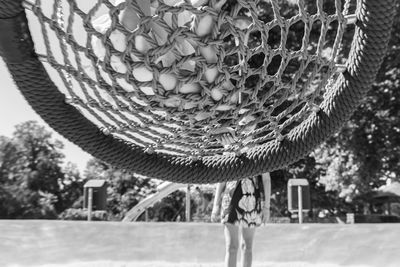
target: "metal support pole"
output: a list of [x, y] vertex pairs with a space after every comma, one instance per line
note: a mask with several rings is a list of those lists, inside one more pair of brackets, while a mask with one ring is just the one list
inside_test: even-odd
[[303, 222], [303, 211], [302, 194], [302, 188], [299, 184], [298, 189], [298, 210], [299, 224], [302, 224]]
[[93, 188], [90, 188], [89, 186], [88, 191], [88, 216], [87, 220], [90, 221], [91, 221], [92, 217], [92, 213], [93, 199]]
[[186, 190], [186, 202], [185, 206], [186, 210], [185, 208], [186, 221], [189, 222], [190, 222], [191, 218], [190, 217], [191, 212], [190, 207], [191, 209], [190, 204], [191, 204], [190, 199], [190, 186], [188, 183]]
[[146, 207], [145, 212], [145, 222], [148, 222], [149, 221], [149, 217], [148, 210]]

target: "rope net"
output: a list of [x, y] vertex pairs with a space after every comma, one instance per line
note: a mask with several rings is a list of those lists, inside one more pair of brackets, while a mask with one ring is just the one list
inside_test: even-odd
[[[346, 61], [349, 45], [344, 37], [352, 35], [352, 26], [356, 5], [349, 0], [324, 1], [286, 0], [256, 1], [233, 0], [173, 0], [123, 1], [100, 0], [94, 1], [54, 0], [52, 5], [32, 0], [24, 2], [32, 28], [40, 29], [41, 34], [33, 34], [37, 52], [50, 73], [58, 87], [66, 95], [67, 103], [75, 107], [107, 134], [112, 135], [134, 146], [140, 147], [147, 153], [160, 153], [196, 158], [228, 152], [240, 154], [251, 148], [273, 140], [281, 140], [314, 112], [318, 112], [323, 101]], [[236, 142], [223, 148], [213, 136], [227, 130], [234, 133]]]

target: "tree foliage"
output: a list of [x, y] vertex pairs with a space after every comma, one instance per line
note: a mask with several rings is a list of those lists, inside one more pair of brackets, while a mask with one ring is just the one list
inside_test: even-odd
[[386, 183], [386, 179], [399, 180], [398, 174], [400, 170], [400, 139], [399, 135], [400, 129], [400, 94], [398, 89], [400, 84], [400, 59], [399, 55], [400, 49], [400, 20], [398, 15], [395, 20], [388, 51], [372, 89], [368, 92], [366, 98], [353, 115], [348, 123], [344, 125], [341, 131], [330, 139], [321, 150], [325, 149], [325, 157], [320, 153], [319, 161], [324, 162], [328, 170], [322, 180], [328, 187], [339, 192], [339, 195], [350, 201], [354, 196], [367, 193]]
[[[305, 158], [280, 171], [273, 172], [273, 191], [276, 204], [278, 214], [284, 214], [287, 201], [286, 183], [289, 178], [305, 178], [309, 180], [311, 188], [311, 197], [314, 210], [328, 210], [331, 214], [343, 213], [351, 210], [349, 203], [357, 196], [367, 193], [386, 183], [386, 179], [399, 180], [400, 154], [399, 150], [400, 144], [399, 127], [400, 94], [398, 90], [400, 83], [400, 45], [400, 20], [397, 15], [394, 25], [388, 51], [380, 70], [376, 81], [363, 102], [353, 115], [348, 123], [343, 126], [342, 130]], [[288, 34], [287, 49], [296, 49], [296, 44], [300, 43], [303, 33], [301, 23], [293, 26], [299, 28]], [[334, 8], [334, 2], [324, 1], [324, 11], [331, 13]], [[264, 17], [266, 21], [270, 20], [271, 12], [267, 12], [269, 1], [262, 2], [265, 7]], [[351, 43], [347, 41], [342, 48], [342, 56], [346, 57]], [[311, 12], [315, 11], [315, 1], [305, 1], [306, 6]], [[333, 27], [328, 34], [326, 42], [329, 43], [334, 37], [335, 31]], [[352, 40], [352, 33], [350, 30], [344, 37]], [[279, 33], [275, 33], [276, 38], [279, 44]], [[311, 41], [316, 39], [310, 36]], [[281, 14], [286, 15], [284, 10]], [[400, 10], [398, 6], [398, 14]]]
[[[64, 156], [61, 152], [63, 146], [61, 142], [52, 138], [52, 134], [33, 120], [17, 125], [12, 138], [0, 137], [0, 187], [2, 200], [0, 206], [0, 217], [5, 218], [56, 218], [57, 214], [66, 208], [75, 197], [68, 194], [68, 187], [72, 184], [68, 182], [69, 176], [65, 176], [61, 166]], [[79, 179], [79, 174], [75, 174], [76, 180]]]

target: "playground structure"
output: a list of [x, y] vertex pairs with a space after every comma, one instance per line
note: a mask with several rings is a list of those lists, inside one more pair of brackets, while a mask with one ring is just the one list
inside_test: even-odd
[[[169, 182], [164, 182], [157, 187], [157, 192], [148, 196], [136, 205], [130, 210], [126, 214], [122, 221], [127, 222], [136, 221], [140, 216], [148, 208], [152, 206], [163, 198], [174, 192], [179, 189], [187, 187], [186, 184], [175, 183]], [[188, 203], [188, 199], [190, 204], [190, 196], [185, 198], [187, 199], [186, 203]], [[190, 205], [185, 206], [190, 207]], [[185, 193], [188, 194], [188, 191]], [[189, 213], [190, 215], [190, 210]]]
[[[372, 84], [385, 54], [396, 9], [396, 0], [357, 0], [357, 7], [350, 10], [351, 1], [335, 2], [333, 14], [324, 13], [323, 1], [316, 1], [317, 11], [310, 15], [303, 0], [292, 6], [297, 10], [291, 18], [286, 18], [280, 14], [279, 0], [270, 1], [271, 20], [266, 22], [259, 18], [256, 1], [236, 1], [231, 12], [211, 4], [200, 8], [186, 1], [182, 5], [168, 6], [162, 1], [155, 1], [154, 14], [146, 16], [135, 1], [128, 1], [139, 13], [139, 26], [131, 33], [116, 18], [128, 3], [123, 2], [117, 5], [104, 1], [112, 27], [104, 32], [96, 31], [92, 22], [103, 1], [93, 1], [89, 9], [81, 10], [81, 1], [68, 1], [54, 0], [50, 6], [47, 1], [0, 0], [0, 53], [19, 89], [33, 108], [51, 127], [95, 157], [123, 169], [127, 169], [142, 175], [176, 182], [191, 183], [207, 183], [237, 179], [282, 168], [302, 158], [340, 128], [360, 102]], [[169, 26], [166, 13], [189, 12], [200, 20], [204, 17], [214, 22], [209, 34], [199, 35], [186, 25], [178, 25], [176, 18]], [[176, 50], [176, 45], [182, 39], [194, 42], [195, 53], [185, 56], [180, 55], [172, 67], [160, 66], [157, 60], [161, 54]], [[138, 37], [155, 43], [151, 36], [152, 26], [163, 28], [171, 41], [148, 50], [145, 54], [135, 46]], [[304, 34], [300, 50], [293, 51], [286, 48], [289, 30], [298, 22], [302, 22]], [[233, 127], [238, 139], [234, 145], [222, 148], [213, 135], [227, 127]], [[339, 57], [343, 34], [350, 24], [355, 28], [350, 52], [345, 58]], [[171, 72], [179, 78], [179, 85], [168, 93], [160, 85], [160, 75]], [[130, 39], [122, 51], [112, 46], [111, 33], [117, 29]], [[208, 45], [217, 46], [219, 58], [210, 63], [199, 51]], [[154, 74], [153, 81], [139, 82], [131, 72], [144, 67]], [[321, 53], [328, 30], [337, 25], [327, 58]], [[267, 41], [275, 26], [280, 28], [281, 37], [277, 48], [271, 48]], [[95, 54], [91, 46], [94, 37], [101, 40], [107, 52], [105, 58]], [[197, 81], [202, 87], [201, 93], [180, 94], [181, 87]], [[318, 29], [319, 38], [314, 52], [308, 52], [309, 36], [313, 27]], [[38, 32], [31, 33], [25, 11], [25, 7], [40, 26]], [[128, 72], [120, 73], [110, 66], [113, 56], [123, 62]], [[224, 88], [228, 88], [228, 96], [212, 100], [210, 90]], [[181, 67], [188, 59], [198, 63], [193, 73], [182, 72]], [[32, 36], [46, 44], [44, 54], [38, 55], [35, 51]], [[258, 47], [249, 50], [247, 42], [252, 33], [260, 34]], [[218, 71], [217, 79], [207, 81], [199, 74], [205, 74], [209, 67]], [[267, 72], [273, 57], [280, 57], [281, 63], [275, 73]], [[178, 107], [168, 107], [165, 102], [170, 96], [182, 99]], [[251, 59], [261, 53], [265, 56], [261, 66], [252, 66]], [[298, 70], [287, 77], [282, 75], [292, 60], [297, 62], [292, 68]], [[238, 10], [245, 10], [246, 20], [236, 22]], [[95, 73], [88, 73], [81, 62], [89, 62]], [[149, 95], [140, 91], [143, 86], [151, 88], [154, 92]], [[257, 125], [257, 129], [248, 134], [245, 127]], [[117, 79], [132, 87], [126, 91]], [[53, 70], [48, 73], [42, 62], [48, 64]], [[209, 114], [205, 118], [197, 119], [204, 111]], [[297, 83], [302, 76], [306, 77], [306, 83]], [[201, 23], [194, 19], [194, 29]], [[62, 83], [55, 82], [53, 76], [57, 76]], [[236, 60], [224, 60], [231, 56]]]

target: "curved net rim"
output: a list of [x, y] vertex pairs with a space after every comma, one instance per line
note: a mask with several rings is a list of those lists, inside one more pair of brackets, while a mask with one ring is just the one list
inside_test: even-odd
[[[198, 159], [186, 157], [157, 154], [148, 154], [143, 151], [109, 135], [106, 135], [71, 106], [66, 104], [64, 95], [59, 92], [49, 77], [42, 64], [37, 58], [33, 57], [29, 47], [20, 47], [25, 54], [19, 62], [13, 62], [12, 56], [8, 57], [7, 51], [1, 51], [3, 56], [12, 75], [20, 90], [33, 108], [54, 129], [92, 155], [111, 164], [149, 177], [178, 182], [209, 183], [237, 179], [268, 171], [276, 170], [296, 161], [308, 153], [328, 136], [337, 131], [349, 117], [373, 82], [385, 53], [390, 34], [391, 26], [395, 12], [395, 1], [383, 1], [363, 0], [360, 5], [357, 15], [356, 33], [353, 42], [346, 71], [339, 76], [330, 94], [321, 105], [320, 111], [311, 116], [282, 140], [276, 140], [266, 143], [259, 147], [251, 148], [246, 154], [238, 155], [222, 155], [208, 156]], [[0, 16], [8, 18], [20, 13], [21, 7], [13, 1], [1, 0]], [[13, 31], [14, 42], [18, 43], [18, 31]]]

